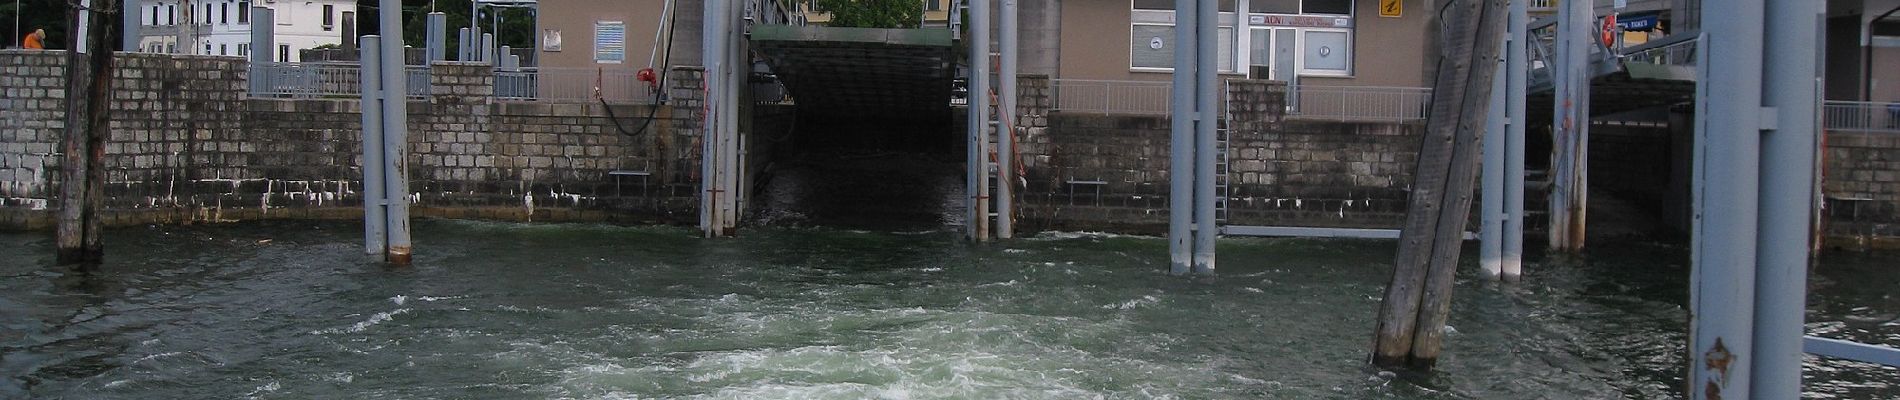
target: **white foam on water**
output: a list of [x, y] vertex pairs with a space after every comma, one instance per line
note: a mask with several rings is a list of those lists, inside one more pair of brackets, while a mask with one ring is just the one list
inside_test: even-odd
[[325, 329], [312, 332], [313, 334], [356, 333], [362, 332], [376, 325], [392, 320], [394, 316], [404, 314], [412, 310], [408, 308], [401, 308], [395, 310], [373, 314], [367, 319], [345, 328], [337, 328]]
[[1027, 249], [1013, 248], [1009, 248], [1002, 251], [1007, 254], [1025, 254], [1031, 252]]
[[396, 305], [404, 305], [407, 299], [404, 295], [399, 294], [390, 298], [390, 300]]
[[1130, 310], [1138, 307], [1156, 304], [1160, 301], [1158, 298], [1152, 295], [1145, 295], [1138, 299], [1133, 299], [1115, 304], [1102, 305], [1100, 308], [1105, 309], [1111, 309]]

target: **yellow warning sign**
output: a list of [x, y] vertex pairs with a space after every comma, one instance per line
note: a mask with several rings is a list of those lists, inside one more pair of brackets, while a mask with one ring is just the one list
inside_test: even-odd
[[1379, 13], [1381, 17], [1390, 17], [1397, 18], [1402, 16], [1403, 8], [1402, 4], [1404, 0], [1380, 0], [1380, 9]]

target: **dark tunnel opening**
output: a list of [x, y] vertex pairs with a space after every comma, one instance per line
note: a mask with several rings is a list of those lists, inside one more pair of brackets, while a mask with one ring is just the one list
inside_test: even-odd
[[809, 116], [785, 117], [793, 120], [756, 155], [764, 165], [755, 182], [758, 194], [754, 198], [754, 222], [763, 225], [811, 225], [884, 230], [933, 230], [962, 219], [959, 206], [963, 188], [964, 145], [950, 114], [932, 117], [878, 118], [852, 118]]

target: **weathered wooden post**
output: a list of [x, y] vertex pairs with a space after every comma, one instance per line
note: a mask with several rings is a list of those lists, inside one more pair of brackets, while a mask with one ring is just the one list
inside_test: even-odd
[[96, 265], [103, 257], [101, 210], [103, 206], [105, 181], [104, 166], [105, 141], [108, 136], [112, 53], [105, 44], [112, 24], [104, 16], [116, 8], [114, 0], [80, 0], [71, 11], [71, 23], [74, 41], [67, 55], [66, 109], [62, 159], [62, 192], [56, 230], [57, 262], [62, 265]]
[[1449, 307], [1453, 276], [1472, 199], [1472, 193], [1477, 170], [1480, 134], [1488, 108], [1505, 21], [1504, 0], [1456, 0], [1443, 13], [1443, 55], [1435, 81], [1432, 107], [1421, 148], [1405, 227], [1402, 232], [1392, 280], [1382, 301], [1371, 362], [1380, 368], [1407, 366], [1430, 370], [1438, 356]]

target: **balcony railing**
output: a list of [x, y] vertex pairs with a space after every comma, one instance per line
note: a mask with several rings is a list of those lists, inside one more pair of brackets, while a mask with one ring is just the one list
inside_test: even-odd
[[[1429, 109], [1431, 88], [1410, 87], [1290, 85], [1287, 91], [1287, 117], [1294, 119], [1357, 122], [1381, 122], [1406, 123], [1424, 120]], [[1053, 111], [1072, 113], [1136, 115], [1167, 115], [1170, 110], [1171, 82], [1062, 79], [1051, 79]]]
[[1064, 79], [1051, 79], [1052, 111], [1099, 114], [1152, 115], [1165, 115], [1169, 113], [1171, 82], [1161, 81], [1131, 81]]
[[1827, 131], [1841, 132], [1900, 133], [1900, 103], [1841, 101], [1826, 101], [1823, 106], [1823, 126]]
[[498, 70], [495, 83], [495, 95], [498, 100], [529, 102], [594, 102], [598, 98], [612, 104], [655, 104], [657, 99], [649, 84], [638, 80], [634, 71], [585, 68], [525, 68], [518, 70]]

